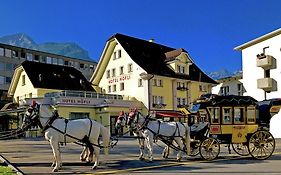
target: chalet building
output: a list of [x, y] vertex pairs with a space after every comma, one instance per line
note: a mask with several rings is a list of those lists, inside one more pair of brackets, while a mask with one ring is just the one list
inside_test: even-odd
[[67, 66], [74, 67], [83, 73], [84, 76], [89, 80], [92, 75], [97, 64], [96, 62], [77, 58], [73, 58], [65, 56], [35, 50], [19, 47], [14, 46], [0, 43], [0, 99], [1, 97], [0, 109], [4, 104], [1, 105], [2, 100], [6, 103], [8, 99], [6, 99], [7, 95], [7, 91], [10, 85], [14, 71], [14, 69], [24, 61], [26, 60], [31, 61], [50, 64]]
[[243, 96], [245, 90], [243, 86], [242, 79], [242, 74], [237, 74], [239, 75], [236, 75], [229, 77], [222, 78], [216, 81], [220, 83], [212, 88], [212, 93], [215, 94], [224, 96], [229, 95], [236, 95]]
[[88, 91], [95, 91], [90, 84], [80, 71], [79, 71], [73, 67], [64, 66], [49, 64], [42, 63], [29, 61], [24, 61], [20, 66], [15, 69], [15, 72], [11, 82], [11, 86], [9, 87], [8, 94], [9, 96], [13, 96], [14, 100], [13, 101], [19, 104], [20, 100], [24, 100], [27, 98], [40, 97], [44, 97], [45, 93], [54, 92], [65, 90]]
[[176, 111], [178, 111], [183, 108], [189, 108], [192, 102], [202, 94], [209, 93], [211, 92], [211, 87], [217, 83], [203, 72], [194, 62], [188, 53], [188, 52], [183, 49], [177, 49], [169, 47], [152, 42], [132, 37], [117, 33], [108, 39], [105, 46], [96, 69], [91, 79], [90, 80], [97, 92], [101, 92], [109, 94], [118, 94], [126, 96], [128, 99], [135, 98], [140, 101], [143, 102], [147, 110], [154, 111], [163, 116], [167, 116], [182, 115]]
[[[259, 101], [266, 99], [281, 98], [281, 53], [280, 55], [281, 48], [280, 44], [281, 40], [281, 28], [276, 30], [257, 38], [243, 44], [234, 48], [236, 50], [242, 52], [242, 56], [243, 84], [246, 91], [244, 95], [252, 96]], [[275, 115], [271, 120], [270, 129], [271, 133], [276, 137], [281, 138], [281, 132], [279, 128], [281, 123], [281, 113]]]

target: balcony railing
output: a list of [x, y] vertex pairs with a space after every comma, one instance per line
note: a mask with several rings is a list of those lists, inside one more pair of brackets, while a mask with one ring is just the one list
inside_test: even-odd
[[79, 97], [86, 98], [103, 99], [117, 99], [122, 100], [123, 98], [123, 96], [122, 95], [108, 94], [102, 94], [94, 92], [84, 91], [60, 91], [62, 92], [57, 92], [47, 93], [46, 92], [45, 97]]
[[168, 105], [167, 104], [155, 103], [154, 103], [151, 105], [155, 108], [166, 108], [164, 107]]
[[177, 90], [186, 91], [189, 89], [186, 87], [177, 87]]

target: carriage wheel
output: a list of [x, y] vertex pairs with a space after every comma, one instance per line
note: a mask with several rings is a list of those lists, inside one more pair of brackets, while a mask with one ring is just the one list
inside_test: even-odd
[[250, 137], [248, 145], [248, 149], [250, 154], [253, 158], [263, 160], [269, 158], [273, 153], [275, 149], [275, 140], [271, 133], [267, 131], [263, 130], [259, 130], [261, 131], [257, 131]]
[[249, 153], [247, 143], [231, 143], [232, 145], [232, 147], [235, 153], [239, 154], [237, 155], [245, 156], [249, 155]]
[[200, 156], [206, 160], [212, 160], [218, 157], [218, 156], [220, 152], [220, 144], [218, 140], [214, 138], [207, 138], [201, 142], [199, 150], [200, 154]]
[[190, 149], [191, 153], [190, 151], [190, 156], [197, 156], [199, 153], [200, 142], [194, 141], [195, 142], [191, 142], [190, 146], [191, 145], [190, 147], [191, 151]]

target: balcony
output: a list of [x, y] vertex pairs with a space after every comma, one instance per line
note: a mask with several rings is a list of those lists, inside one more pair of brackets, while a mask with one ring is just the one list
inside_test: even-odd
[[151, 105], [155, 108], [165, 108], [165, 107], [167, 104], [154, 103]]
[[267, 92], [276, 91], [277, 89], [277, 82], [272, 78], [261, 78], [263, 79], [258, 79], [257, 82], [257, 88], [262, 89]]
[[272, 69], [276, 68], [276, 60], [273, 56], [267, 55], [258, 55], [256, 59], [256, 66], [259, 67], [260, 67], [267, 70], [268, 69]]
[[186, 87], [177, 87], [177, 90], [183, 91], [187, 91], [189, 89]]

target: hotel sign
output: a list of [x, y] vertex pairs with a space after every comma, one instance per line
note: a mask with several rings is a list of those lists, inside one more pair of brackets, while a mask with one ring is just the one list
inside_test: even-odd
[[115, 77], [108, 79], [108, 83], [110, 84], [114, 83], [123, 82], [129, 80], [130, 80], [131, 76], [129, 74], [127, 75], [123, 75], [116, 77]]
[[76, 97], [59, 97], [61, 98], [57, 98], [56, 101], [57, 104], [70, 105], [86, 105], [91, 106], [101, 103], [102, 99], [94, 99], [90, 98]]

